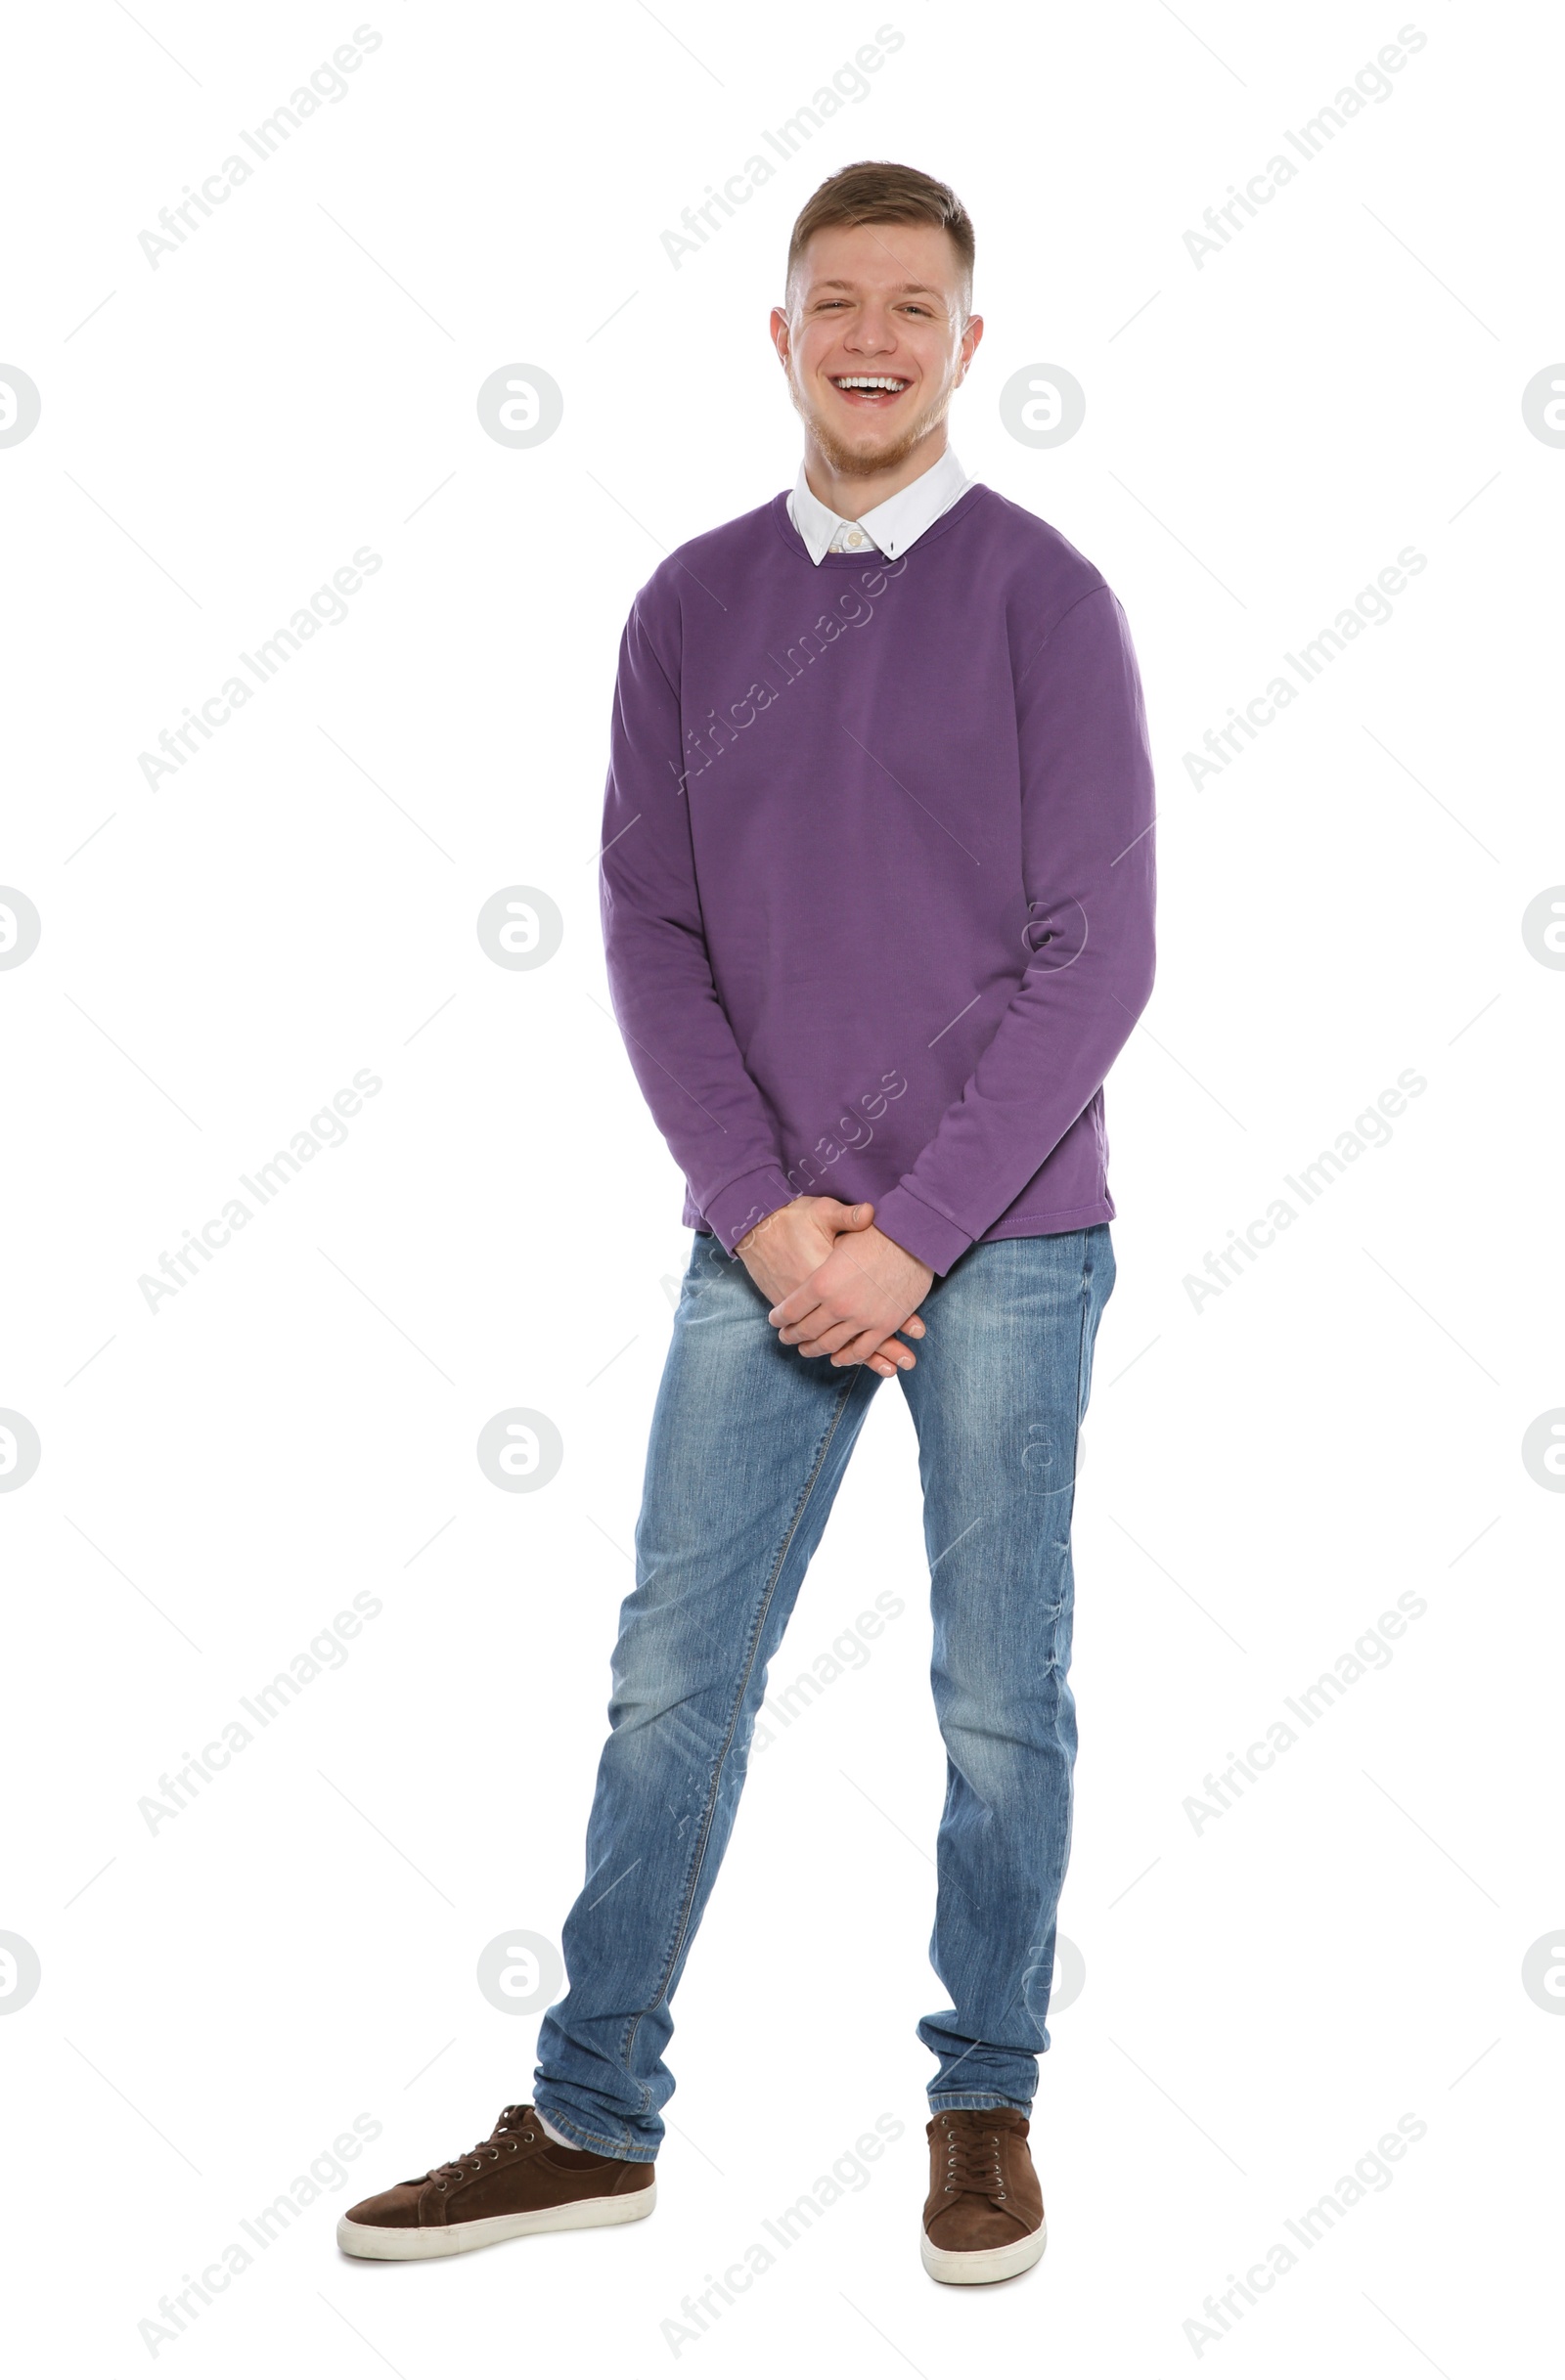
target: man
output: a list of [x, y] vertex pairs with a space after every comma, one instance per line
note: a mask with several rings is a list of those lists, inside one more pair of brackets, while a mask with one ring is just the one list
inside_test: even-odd
[[1096, 1326], [1114, 1280], [1101, 1084], [1151, 991], [1153, 788], [1139, 683], [1124, 616], [1100, 575], [1050, 526], [963, 474], [947, 442], [947, 413], [983, 333], [971, 308], [972, 224], [949, 188], [908, 167], [860, 163], [826, 181], [798, 217], [772, 334], [806, 438], [795, 489], [672, 553], [638, 596], [622, 639], [603, 839], [603, 914], [613, 1001], [638, 1080], [688, 1183], [684, 1219], [694, 1235], [650, 1433], [633, 1592], [624, 1604], [581, 1894], [563, 1926], [569, 1988], [542, 2022], [534, 2100], [510, 2107], [477, 2151], [352, 2209], [338, 2235], [352, 2253], [396, 2258], [448, 2253], [524, 2231], [621, 2222], [652, 2210], [672, 1999], [730, 1836], [767, 1674], [873, 1392], [896, 1373], [918, 1433], [933, 1620], [933, 1693], [948, 1758], [931, 1961], [952, 2002], [917, 2027], [933, 2058], [922, 2264], [941, 2282], [993, 2282], [1037, 2263], [1046, 2222], [1027, 2141], [1070, 1832], [1075, 1716], [1069, 1686], [1073, 1476]]

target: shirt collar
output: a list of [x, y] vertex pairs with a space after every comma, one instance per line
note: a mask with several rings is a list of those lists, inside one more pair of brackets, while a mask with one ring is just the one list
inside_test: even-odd
[[[970, 483], [954, 451], [949, 446], [931, 466], [906, 487], [860, 516], [857, 524], [886, 558], [897, 559], [954, 504]], [[789, 501], [789, 514], [815, 564], [821, 563], [844, 518], [819, 500], [810, 488], [802, 463]]]

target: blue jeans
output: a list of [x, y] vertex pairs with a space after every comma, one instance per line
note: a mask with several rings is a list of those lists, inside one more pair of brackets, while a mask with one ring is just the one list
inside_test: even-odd
[[[534, 2099], [552, 2126], [581, 2147], [639, 2161], [655, 2157], [674, 2082], [663, 2055], [672, 2031], [670, 2005], [731, 1833], [766, 1679], [879, 1378], [785, 1347], [767, 1320], [768, 1300], [712, 1235], [695, 1234], [651, 1427], [637, 1541], [637, 1584], [622, 1606], [604, 1747], [588, 1829], [586, 1881], [562, 1930], [568, 1988], [541, 2024]], [[1107, 1224], [974, 1246], [929, 1290], [916, 1369], [898, 1376], [917, 1432], [933, 1623], [932, 1693], [948, 1759], [930, 1960], [953, 2003], [917, 2028], [939, 2064], [928, 2089], [931, 2108], [1032, 2107], [1053, 1962], [1056, 1908], [1069, 1851], [1077, 1722], [1067, 1676], [1074, 1597], [1070, 1536], [1079, 1423], [1086, 1409], [1096, 1330], [1116, 1273]]]

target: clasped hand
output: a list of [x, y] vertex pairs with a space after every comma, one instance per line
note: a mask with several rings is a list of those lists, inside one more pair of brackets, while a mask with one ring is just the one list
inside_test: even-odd
[[736, 1251], [760, 1289], [773, 1300], [768, 1318], [783, 1343], [807, 1356], [828, 1355], [836, 1368], [864, 1363], [882, 1377], [913, 1368], [917, 1358], [905, 1341], [923, 1337], [925, 1326], [916, 1309], [934, 1279], [931, 1269], [873, 1226], [872, 1204], [847, 1206], [829, 1197], [800, 1197], [767, 1217], [738, 1243]]

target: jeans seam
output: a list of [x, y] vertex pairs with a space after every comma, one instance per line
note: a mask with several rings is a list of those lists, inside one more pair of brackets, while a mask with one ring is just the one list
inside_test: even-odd
[[[1073, 1541], [1079, 1442], [1082, 1420], [1082, 1392], [1092, 1301], [1093, 1268], [1090, 1240], [1084, 1249], [1077, 1373], [1075, 1388], [1075, 1429], [1073, 1432], [1073, 1467], [1065, 1532], [1067, 1548]], [[1066, 1762], [1065, 1833], [1061, 1859], [1061, 1877], [1068, 1872], [1074, 1829], [1074, 1762]], [[1046, 2050], [1049, 2044], [1046, 2006], [1045, 2015], [1037, 2021]], [[1074, 1620], [1074, 1591], [1072, 1595], [1071, 1625]], [[1056, 1900], [1054, 1915], [1057, 1941], [1057, 1904]], [[1062, 1691], [1069, 1692], [1065, 1680], [1061, 1680]]]
[[[1074, 1389], [1073, 1463], [1064, 1534], [1067, 1548], [1072, 1541], [1076, 1491], [1076, 1468], [1082, 1420], [1082, 1393], [1093, 1288], [1092, 1238], [1084, 1231], [1081, 1263], [1077, 1370]], [[971, 2094], [950, 2095], [931, 2093], [929, 2102], [931, 2108], [996, 2104], [1018, 2107], [1021, 2113], [1030, 2114], [1031, 2101], [1021, 2102], [996, 2097], [976, 2102]], [[1068, 1868], [1073, 1829], [1074, 1800], [1074, 1778], [1067, 1763], [1066, 1803], [1066, 1833], [1060, 1873]], [[1003, 2023], [1020, 2000], [1025, 2006], [1024, 1985], [1003, 2012]], [[1047, 2014], [1039, 2023], [1039, 2030], [1047, 2036]], [[1059, 1667], [1056, 1659], [1050, 1660], [1051, 1673]], [[1057, 1650], [1058, 1618], [1056, 1614], [1054, 1643]], [[1057, 1899], [1054, 1919], [1057, 1928]]]
[[1074, 1391], [1073, 1458], [1069, 1507], [1067, 1513], [1065, 1530], [1067, 1545], [1072, 1541], [1080, 1434], [1083, 1420], [1082, 1391], [1085, 1373], [1089, 1319], [1091, 1310], [1093, 1274], [1090, 1243], [1084, 1250], [1080, 1300], [1077, 1369]]
[[863, 1366], [855, 1366], [839, 1398], [787, 1527], [756, 1613], [744, 1666], [724, 1739], [715, 1761], [671, 1946], [659, 1986], [651, 2002], [634, 2017], [620, 2052], [628, 2080], [630, 2057], [640, 2021], [663, 2002], [688, 1932], [689, 1917], [698, 1884], [726, 1763], [753, 1671], [766, 1617], [793, 1541], [862, 1371]]

